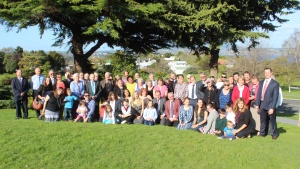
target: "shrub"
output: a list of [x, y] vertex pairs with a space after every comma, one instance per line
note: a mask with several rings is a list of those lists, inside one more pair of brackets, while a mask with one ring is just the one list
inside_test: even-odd
[[13, 74], [3, 74], [5, 75], [1, 76], [0, 81], [0, 86], [9, 85], [11, 85], [11, 80], [16, 76]]
[[15, 104], [13, 100], [0, 100], [0, 109], [2, 109], [15, 108]]
[[191, 67], [190, 67], [186, 69], [183, 73], [184, 74], [198, 74], [198, 72], [199, 68], [197, 67], [193, 67], [195, 66]]

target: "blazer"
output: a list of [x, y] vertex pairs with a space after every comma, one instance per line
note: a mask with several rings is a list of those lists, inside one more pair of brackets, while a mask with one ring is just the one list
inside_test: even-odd
[[[250, 92], [249, 88], [245, 85], [244, 84], [244, 88], [242, 93], [242, 97], [244, 100], [246, 105], [248, 106], [249, 102]], [[238, 86], [236, 86], [233, 88], [232, 95], [232, 102], [233, 106], [234, 106], [237, 99], [240, 98], [240, 92]]]
[[94, 96], [97, 98], [94, 100], [99, 101], [100, 97], [101, 90], [102, 90], [101, 86], [100, 86], [98, 81], [94, 81], [95, 85], [95, 94], [93, 94], [92, 90], [92, 86], [90, 81], [88, 81], [87, 83], [86, 81], [85, 88], [86, 86], [86, 91], [84, 92], [88, 92], [90, 96]]
[[198, 98], [199, 100], [199, 98], [204, 99], [204, 94], [200, 89], [200, 88], [202, 85], [203, 84], [204, 84], [202, 80], [201, 80], [197, 82], [196, 85], [196, 95]]
[[160, 98], [160, 108], [158, 111], [158, 103], [157, 98], [155, 98], [151, 101], [153, 101], [153, 104], [156, 110], [157, 110], [158, 116], [163, 115], [165, 110], [165, 105], [166, 99], [164, 98]]
[[[26, 100], [28, 97], [27, 93], [28, 93], [29, 88], [29, 84], [26, 78], [22, 77], [22, 84], [17, 77], [16, 77], [12, 79], [11, 84], [14, 95], [14, 101], [17, 102], [19, 100]], [[20, 96], [20, 95], [23, 91], [24, 92], [24, 96]]]
[[259, 87], [258, 92], [256, 98], [256, 105], [266, 110], [272, 109], [274, 110], [276, 109], [276, 105], [278, 100], [279, 92], [279, 83], [273, 79], [271, 79], [267, 87], [264, 97], [264, 101], [261, 101], [262, 97], [263, 87], [264, 80], [260, 81], [259, 83]]
[[[206, 84], [202, 84], [199, 89], [200, 91], [204, 93], [203, 101], [207, 104], [212, 103], [213, 103], [214, 107], [216, 105], [217, 95], [218, 95], [218, 91], [215, 86], [212, 85], [213, 90], [208, 90], [206, 86], [204, 85]], [[211, 102], [208, 102], [209, 101]]]
[[[173, 115], [175, 115], [175, 118], [178, 119], [180, 107], [181, 105], [181, 101], [177, 99], [175, 99], [173, 105]], [[165, 102], [165, 114], [167, 119], [171, 118], [170, 117], [170, 100], [169, 100]]]

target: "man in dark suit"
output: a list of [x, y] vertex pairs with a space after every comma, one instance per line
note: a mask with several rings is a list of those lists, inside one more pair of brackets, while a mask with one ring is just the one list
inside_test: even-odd
[[74, 80], [72, 79], [71, 78], [71, 73], [68, 71], [66, 71], [65, 74], [65, 79], [63, 80], [65, 84], [66, 89], [69, 88], [70, 88], [70, 83]]
[[205, 82], [207, 79], [206, 75], [204, 72], [200, 74], [201, 81], [200, 79], [196, 84], [196, 95], [199, 100], [199, 98], [202, 99], [204, 98], [204, 93], [200, 91], [200, 86], [201, 88], [202, 84], [205, 84]]
[[16, 72], [16, 77], [12, 79], [11, 84], [13, 90], [14, 96], [14, 101], [16, 105], [16, 115], [17, 119], [18, 119], [22, 118], [21, 109], [22, 106], [23, 114], [23, 118], [26, 119], [28, 118], [28, 107], [27, 109], [28, 98], [27, 91], [28, 93], [29, 87], [28, 82], [26, 78], [22, 77], [22, 72], [19, 68]]
[[279, 83], [273, 79], [271, 78], [272, 74], [272, 69], [270, 68], [265, 68], [264, 72], [265, 74], [265, 79], [261, 81], [260, 82], [258, 91], [256, 99], [256, 108], [260, 115], [261, 126], [260, 129], [260, 136], [266, 136], [268, 131], [269, 121], [271, 122], [272, 128], [273, 130], [272, 135], [272, 139], [277, 139], [278, 135], [278, 133], [276, 121], [276, 104], [278, 100], [279, 90]]
[[107, 100], [109, 92], [113, 91], [114, 86], [113, 85], [113, 81], [110, 79], [108, 78], [112, 75], [108, 72], [106, 72], [105, 75], [105, 79], [104, 79], [100, 82], [101, 90], [102, 88], [101, 95], [101, 99], [102, 101]]
[[101, 87], [98, 81], [95, 81], [95, 76], [94, 74], [90, 74], [89, 77], [90, 80], [86, 82], [85, 88], [86, 86], [86, 92], [89, 93], [90, 99], [95, 101], [95, 106], [96, 106], [94, 115], [94, 119], [98, 121], [99, 119], [99, 108], [97, 108], [99, 104], [98, 105], [100, 98]]
[[153, 100], [153, 104], [155, 108], [157, 111], [157, 116], [158, 118], [156, 120], [156, 124], [163, 124], [165, 123], [164, 116], [165, 107], [164, 107], [166, 100], [165, 98], [161, 98], [161, 94], [159, 90], [156, 90], [154, 96], [156, 97]]

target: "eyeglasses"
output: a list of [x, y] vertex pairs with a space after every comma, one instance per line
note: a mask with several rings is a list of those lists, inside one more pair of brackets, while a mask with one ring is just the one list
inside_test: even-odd
[[226, 78], [226, 76], [222, 76], [222, 78]]
[[229, 84], [227, 85], [223, 85], [226, 86], [231, 86]]
[[86, 96], [90, 96], [88, 95], [83, 95]]

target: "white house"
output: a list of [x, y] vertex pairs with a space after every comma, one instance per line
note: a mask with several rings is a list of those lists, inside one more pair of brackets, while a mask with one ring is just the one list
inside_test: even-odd
[[136, 62], [136, 64], [140, 69], [145, 68], [153, 64], [154, 63], [156, 63], [156, 60], [154, 59], [151, 60], [151, 58], [138, 58]]
[[182, 74], [184, 71], [185, 70], [189, 67], [191, 66], [189, 65], [184, 61], [172, 61], [168, 63], [169, 66], [172, 71], [177, 74]]

